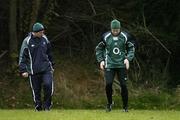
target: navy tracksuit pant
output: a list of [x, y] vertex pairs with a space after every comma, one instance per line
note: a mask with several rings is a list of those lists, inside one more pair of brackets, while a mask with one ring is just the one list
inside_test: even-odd
[[[46, 109], [50, 109], [51, 105], [52, 105], [51, 101], [53, 92], [53, 73], [51, 71], [47, 71], [49, 72], [45, 72], [36, 74], [30, 76], [30, 82], [32, 90], [34, 102], [35, 102], [35, 109], [42, 109], [42, 108]], [[41, 92], [42, 89], [44, 93], [44, 99], [42, 103], [41, 96], [42, 98], [41, 94], [42, 90]]]
[[121, 92], [122, 99], [123, 103], [123, 107], [124, 109], [128, 107], [128, 91], [126, 83], [127, 76], [126, 69], [124, 68], [111, 68], [109, 69], [105, 69], [105, 73], [106, 87], [106, 94], [107, 96], [108, 104], [112, 104], [112, 86], [114, 79], [115, 75], [117, 74], [118, 81], [120, 82]]

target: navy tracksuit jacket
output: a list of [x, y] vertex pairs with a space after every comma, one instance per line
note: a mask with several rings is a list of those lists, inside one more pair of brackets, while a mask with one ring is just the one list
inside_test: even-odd
[[[44, 109], [50, 109], [51, 105], [51, 97], [53, 93], [53, 76], [52, 72], [53, 70], [52, 66], [53, 64], [51, 52], [51, 47], [50, 43], [45, 35], [44, 35], [40, 38], [36, 37], [35, 38], [31, 32], [24, 40], [22, 44], [20, 54], [19, 61], [19, 65], [20, 73], [28, 72], [29, 74], [30, 83], [32, 90], [34, 100], [35, 104], [35, 108], [44, 107]], [[44, 97], [44, 101], [42, 104], [41, 99], [41, 90], [43, 84]]]

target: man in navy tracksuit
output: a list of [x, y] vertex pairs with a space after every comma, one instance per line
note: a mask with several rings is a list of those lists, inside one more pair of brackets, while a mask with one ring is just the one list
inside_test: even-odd
[[[20, 53], [19, 62], [19, 67], [21, 76], [25, 77], [29, 77], [33, 95], [33, 99], [35, 104], [35, 110], [37, 111], [46, 110], [50, 110], [52, 104], [51, 101], [52, 96], [53, 92], [53, 68], [52, 66], [53, 64], [51, 52], [51, 47], [50, 43], [47, 38], [44, 34], [44, 26], [40, 23], [35, 23], [33, 26], [33, 32], [29, 33], [29, 34], [24, 40], [22, 44]], [[41, 98], [41, 89], [43, 86], [44, 96], [44, 100], [42, 103]]]

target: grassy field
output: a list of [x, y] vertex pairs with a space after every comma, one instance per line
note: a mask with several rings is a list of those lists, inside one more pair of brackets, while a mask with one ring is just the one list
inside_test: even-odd
[[0, 120], [179, 120], [180, 118], [180, 111], [165, 111], [151, 110], [131, 110], [127, 113], [125, 113], [119, 110], [114, 110], [111, 112], [107, 113], [103, 110], [60, 110], [53, 110], [49, 112], [36, 112], [30, 109], [23, 109], [21, 110], [0, 110]]

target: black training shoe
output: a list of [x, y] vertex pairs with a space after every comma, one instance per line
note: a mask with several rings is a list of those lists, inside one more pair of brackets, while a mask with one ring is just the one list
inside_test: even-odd
[[50, 109], [49, 108], [45, 108], [44, 111], [50, 111]]
[[122, 112], [123, 111], [124, 112], [128, 112], [128, 108], [123, 108]]
[[35, 111], [42, 111], [42, 107], [40, 106], [36, 106], [35, 109]]
[[106, 112], [110, 112], [112, 109], [112, 104], [107, 104], [106, 108]]

